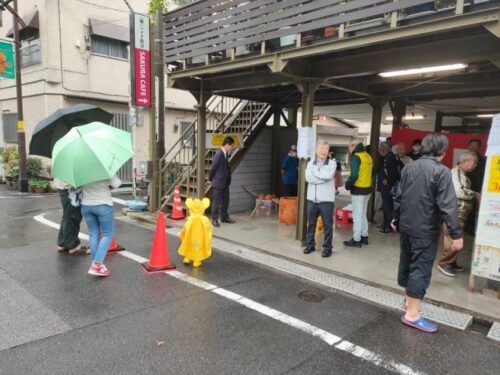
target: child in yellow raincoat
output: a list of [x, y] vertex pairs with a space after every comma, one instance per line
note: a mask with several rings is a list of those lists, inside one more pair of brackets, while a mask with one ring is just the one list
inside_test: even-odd
[[210, 257], [211, 253], [212, 226], [208, 218], [204, 215], [204, 211], [210, 206], [210, 201], [207, 197], [202, 200], [188, 198], [186, 201], [186, 206], [190, 212], [186, 222], [179, 235], [182, 242], [178, 251], [181, 256], [184, 256], [183, 263], [188, 264], [193, 260], [193, 267], [201, 267], [202, 261]]

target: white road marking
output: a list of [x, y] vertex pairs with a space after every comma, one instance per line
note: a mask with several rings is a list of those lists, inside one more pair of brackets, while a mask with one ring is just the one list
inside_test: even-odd
[[[60, 229], [60, 225], [45, 218], [46, 213], [42, 213], [42, 214], [34, 216], [34, 220], [38, 221], [39, 222], [55, 229], [58, 230]], [[79, 238], [84, 240], [89, 241], [89, 237], [88, 235], [83, 233], [79, 233]]]
[[127, 205], [127, 201], [119, 198], [113, 197], [112, 200], [114, 202], [121, 205], [125, 206]]
[[[354, 344], [320, 328], [272, 308], [225, 289], [219, 287], [215, 285], [195, 278], [178, 271], [164, 271], [165, 274], [223, 297], [246, 307], [261, 314], [318, 338], [337, 349], [348, 353], [354, 356], [396, 373], [407, 375], [423, 375], [424, 373], [414, 370], [408, 366], [386, 358], [360, 346]], [[138, 263], [146, 262], [148, 259], [128, 251], [122, 251], [117, 253]], [[35, 220], [39, 222], [55, 229], [59, 229], [60, 225], [45, 218], [45, 214], [41, 214], [34, 217]], [[79, 238], [88, 240], [88, 235], [80, 233]]]
[[334, 347], [338, 349], [349, 353], [354, 356], [373, 363], [378, 366], [397, 373], [402, 374], [415, 374], [420, 373], [415, 371], [409, 367], [403, 364], [390, 360], [385, 360], [382, 356], [377, 354], [362, 347], [354, 344], [346, 340], [343, 340]]
[[45, 198], [45, 196], [44, 195], [30, 196], [24, 196], [18, 195], [20, 196], [0, 196], [0, 199], [13, 199], [30, 198]]

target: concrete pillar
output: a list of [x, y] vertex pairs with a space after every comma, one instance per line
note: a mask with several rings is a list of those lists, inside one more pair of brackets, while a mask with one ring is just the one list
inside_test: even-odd
[[201, 81], [197, 109], [197, 134], [196, 138], [197, 146], [197, 198], [202, 199], [205, 195], [205, 188], [206, 162], [205, 158], [206, 150], [206, 104], [209, 96], [203, 87], [203, 81]]
[[[378, 151], [382, 118], [382, 111], [385, 104], [385, 101], [379, 99], [375, 99], [370, 103], [372, 107], [372, 118], [370, 140], [370, 155], [372, 156], [374, 163], [374, 169], [375, 173], [377, 172], [380, 164], [379, 161], [380, 157]], [[375, 213], [375, 195], [376, 189], [374, 189], [374, 195], [373, 193], [369, 202], [368, 213], [368, 220], [373, 221]]]
[[281, 122], [281, 108], [275, 104], [273, 107], [273, 116], [272, 139], [272, 165], [271, 172], [272, 176], [271, 185], [271, 193], [276, 194], [279, 188], [280, 174], [280, 165], [279, 142], [279, 133]]
[[[307, 186], [305, 179], [305, 172], [308, 160], [304, 159], [301, 159], [299, 165], [298, 194], [297, 220], [296, 233], [296, 239], [301, 241], [303, 245], [306, 239], [307, 221], [307, 206], [306, 202]], [[312, 127], [313, 117], [314, 111], [315, 93], [320, 86], [323, 80], [304, 80], [297, 85], [302, 93], [302, 127]]]

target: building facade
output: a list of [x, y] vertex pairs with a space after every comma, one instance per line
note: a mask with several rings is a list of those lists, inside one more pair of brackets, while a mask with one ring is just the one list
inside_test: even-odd
[[[124, 2], [99, 0], [27, 0], [19, 2], [19, 13], [27, 26], [20, 31], [22, 62], [22, 73], [24, 116], [27, 144], [37, 123], [59, 108], [80, 103], [94, 104], [114, 114], [113, 125], [129, 131], [129, 70], [129, 10]], [[189, 92], [168, 88], [165, 93], [165, 143], [167, 151], [180, 134], [181, 130], [196, 118], [195, 101]], [[0, 84], [0, 106], [2, 123], [0, 129], [0, 147], [15, 146], [17, 113], [15, 80], [1, 79]], [[145, 108], [141, 113], [140, 122], [136, 132], [136, 159], [139, 166], [149, 159], [149, 109]], [[5, 40], [12, 40], [12, 16], [5, 10], [0, 35]], [[128, 0], [134, 11], [142, 13], [147, 12], [147, 1]], [[126, 180], [131, 178], [131, 170], [126, 170], [121, 173]]]

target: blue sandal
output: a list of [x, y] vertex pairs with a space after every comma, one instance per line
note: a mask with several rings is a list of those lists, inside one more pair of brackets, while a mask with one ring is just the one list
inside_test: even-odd
[[437, 324], [427, 321], [425, 318], [421, 317], [415, 321], [411, 321], [405, 318], [404, 314], [401, 318], [402, 323], [406, 325], [425, 332], [433, 333], [437, 331]]

